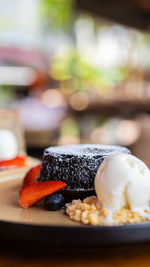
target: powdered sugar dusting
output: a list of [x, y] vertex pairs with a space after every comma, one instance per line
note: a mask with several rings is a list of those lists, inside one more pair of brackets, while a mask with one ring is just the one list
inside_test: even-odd
[[60, 155], [65, 154], [63, 155], [68, 155], [81, 156], [92, 157], [98, 154], [102, 155], [101, 156], [105, 155], [105, 156], [115, 153], [128, 153], [130, 152], [127, 148], [119, 146], [109, 145], [91, 144], [82, 144], [78, 145], [73, 145], [59, 146], [55, 146], [47, 148], [44, 153], [53, 155], [55, 154]]

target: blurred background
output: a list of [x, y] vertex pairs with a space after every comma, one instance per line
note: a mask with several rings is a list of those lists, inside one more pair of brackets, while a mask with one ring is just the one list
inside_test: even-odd
[[21, 149], [25, 149], [29, 155], [41, 158], [45, 146], [83, 143], [108, 144], [116, 144], [129, 147], [136, 156], [150, 161], [150, 34], [148, 30], [150, 23], [150, 4], [146, 1], [104, 0], [106, 1], [62, 0], [0, 0], [0, 128], [12, 129], [17, 136]]

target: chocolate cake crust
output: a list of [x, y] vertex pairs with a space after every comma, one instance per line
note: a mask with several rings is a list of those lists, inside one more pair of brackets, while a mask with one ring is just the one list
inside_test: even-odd
[[66, 182], [67, 186], [61, 191], [68, 192], [83, 192], [81, 191], [87, 192], [94, 192], [94, 179], [98, 168], [102, 161], [107, 157], [114, 154], [119, 153], [130, 153], [130, 150], [124, 147], [118, 146], [100, 145], [85, 144], [81, 145], [58, 146], [46, 148], [44, 152], [43, 161], [40, 173], [37, 181], [41, 182], [42, 181], [58, 181], [60, 180]]

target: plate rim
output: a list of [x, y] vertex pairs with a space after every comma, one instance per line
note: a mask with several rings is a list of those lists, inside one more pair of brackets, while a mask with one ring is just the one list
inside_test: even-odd
[[13, 222], [4, 220], [0, 220], [0, 238], [4, 240], [10, 240], [18, 243], [22, 242], [25, 244], [30, 244], [42, 246], [65, 247], [71, 247], [69, 246], [78, 247], [105, 247], [116, 246], [139, 243], [148, 242], [150, 241], [150, 222], [137, 224], [128, 225], [110, 226], [95, 226], [89, 225], [81, 226], [77, 226], [69, 225], [71, 226], [59, 225], [47, 225], [27, 223], [27, 224], [19, 222]]

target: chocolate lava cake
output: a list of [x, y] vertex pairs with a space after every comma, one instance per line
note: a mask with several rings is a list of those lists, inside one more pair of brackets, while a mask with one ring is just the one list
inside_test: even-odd
[[124, 147], [118, 146], [102, 145], [85, 144], [81, 145], [55, 146], [45, 149], [43, 159], [41, 170], [39, 176], [37, 180], [39, 182], [44, 181], [48, 181], [52, 180], [59, 181], [59, 180], [64, 181], [68, 186], [61, 190], [64, 194], [69, 195], [69, 194], [78, 196], [83, 193], [84, 197], [85, 196], [93, 194], [94, 190], [94, 179], [98, 168], [102, 161], [107, 157], [114, 154], [119, 153], [130, 153], [130, 150]]

